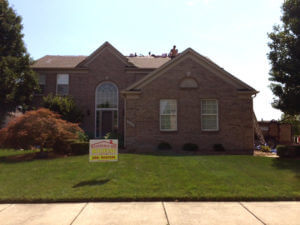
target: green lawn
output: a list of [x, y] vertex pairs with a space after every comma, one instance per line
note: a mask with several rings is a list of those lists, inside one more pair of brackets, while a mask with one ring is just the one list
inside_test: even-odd
[[51, 159], [40, 159], [26, 161], [11, 159], [12, 155], [24, 154], [24, 152], [9, 150], [0, 150], [0, 202], [78, 201], [117, 200], [234, 200], [300, 200], [300, 161], [248, 156], [217, 156], [175, 155], [167, 154], [153, 155], [131, 154], [120, 154], [118, 162], [100, 163], [88, 163], [88, 155]]

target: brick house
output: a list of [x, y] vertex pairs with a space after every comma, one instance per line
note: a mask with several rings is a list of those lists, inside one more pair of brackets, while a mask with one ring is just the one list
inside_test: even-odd
[[36, 61], [32, 67], [39, 75], [39, 82], [42, 90], [42, 94], [35, 96], [35, 103], [41, 102], [42, 96], [52, 93], [60, 95], [72, 95], [84, 113], [84, 120], [81, 126], [85, 131], [96, 138], [101, 138], [109, 131], [117, 131], [123, 134], [126, 148], [138, 151], [155, 149], [160, 142], [168, 142], [176, 149], [180, 149], [184, 143], [196, 143], [201, 151], [207, 153], [213, 153], [213, 144], [222, 144], [229, 154], [251, 154], [253, 150], [253, 122], [252, 118], [253, 108], [252, 99], [257, 91], [219, 67], [207, 58], [202, 56], [190, 48], [187, 49], [172, 59], [167, 56], [137, 56], [133, 55], [126, 57], [110, 44], [106, 42], [89, 56], [45, 56]]

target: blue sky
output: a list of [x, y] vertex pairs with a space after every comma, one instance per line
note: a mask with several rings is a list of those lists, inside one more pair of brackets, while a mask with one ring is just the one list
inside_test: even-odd
[[270, 67], [267, 57], [269, 49], [267, 45], [268, 41], [267, 33], [272, 31], [273, 25], [280, 23], [281, 7], [283, 0], [190, 0], [65, 0], [9, 0], [10, 4], [23, 19], [25, 41], [28, 51], [35, 60], [45, 55], [88, 55], [107, 40], [125, 55], [136, 52], [146, 55], [150, 51], [155, 54], [167, 53], [175, 43], [180, 52], [190, 47], [209, 58], [229, 72], [261, 92], [254, 98], [254, 109], [258, 118], [267, 120], [280, 118], [281, 112], [272, 108], [271, 104], [273, 96], [269, 88], [268, 74]]

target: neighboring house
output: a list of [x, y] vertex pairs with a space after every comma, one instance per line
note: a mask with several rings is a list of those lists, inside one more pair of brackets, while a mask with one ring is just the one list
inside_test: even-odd
[[263, 121], [263, 120], [258, 122], [260, 128], [265, 139], [267, 143], [271, 148], [275, 148], [277, 144], [290, 144], [293, 142], [292, 125], [287, 123], [281, 122], [275, 120], [267, 121]]
[[84, 120], [81, 125], [84, 130], [96, 138], [102, 138], [107, 132], [116, 131], [124, 135], [126, 148], [138, 151], [147, 151], [156, 148], [159, 143], [164, 142], [170, 143], [174, 149], [180, 149], [184, 143], [196, 143], [201, 151], [207, 153], [213, 152], [213, 144], [222, 144], [228, 153], [239, 154], [251, 154], [253, 150], [253, 107], [252, 98], [256, 95], [257, 91], [233, 76], [215, 64], [207, 58], [202, 56], [190, 48], [187, 49], [173, 59], [166, 56], [136, 56], [126, 57], [107, 42], [87, 57], [83, 56], [46, 56], [36, 61], [32, 67], [39, 75], [39, 80], [42, 91], [41, 96], [36, 96], [35, 100], [37, 104], [43, 95], [54, 93], [61, 95], [72, 95], [85, 114]]

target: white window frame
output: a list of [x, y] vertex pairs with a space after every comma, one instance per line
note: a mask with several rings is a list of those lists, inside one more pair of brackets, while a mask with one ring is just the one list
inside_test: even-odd
[[[160, 127], [160, 131], [166, 132], [171, 131], [177, 131], [178, 129], [178, 104], [177, 99], [160, 99], [159, 106], [159, 115], [160, 125], [159, 123]], [[170, 100], [175, 101], [176, 105], [176, 115], [175, 113], [176, 119], [176, 127], [173, 129], [162, 129], [161, 124], [162, 126], [162, 121], [161, 116], [164, 116], [169, 115], [174, 116], [174, 114], [161, 114], [161, 102], [164, 101], [168, 101]]]
[[[106, 82], [102, 82], [96, 87], [95, 92], [95, 118], [94, 116], [95, 122], [94, 137], [96, 138], [100, 138], [102, 134], [100, 129], [97, 136], [97, 113], [99, 110], [100, 114], [100, 118], [99, 119], [101, 124], [102, 118], [102, 111], [108, 111], [117, 112], [117, 129], [119, 129], [119, 90], [118, 86], [114, 83], [110, 81], [104, 81]], [[111, 84], [116, 87], [116, 91], [117, 91], [116, 95], [117, 99], [117, 106], [113, 108], [103, 108], [97, 107], [98, 103], [98, 96], [97, 92], [98, 88], [107, 83]]]
[[[61, 95], [62, 96], [66, 95], [70, 95], [69, 94], [70, 89], [69, 91], [70, 83], [70, 75], [68, 74], [57, 74], [56, 79], [56, 95]], [[66, 94], [59, 94], [58, 91], [58, 84], [59, 86], [58, 81], [59, 76], [61, 76], [62, 75], [67, 75], [68, 77], [68, 85], [67, 83], [68, 87], [68, 93]], [[67, 85], [65, 84], [60, 84], [63, 85]]]
[[[201, 130], [204, 131], [219, 131], [219, 104], [217, 99], [201, 99], [201, 110], [200, 108], [201, 116]], [[217, 106], [216, 109], [216, 113], [202, 113], [203, 105], [203, 101], [207, 101], [208, 100], [212, 101], [210, 100], [216, 101]], [[203, 116], [216, 116], [216, 129], [204, 129], [203, 126]]]

